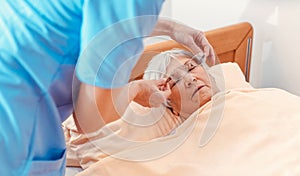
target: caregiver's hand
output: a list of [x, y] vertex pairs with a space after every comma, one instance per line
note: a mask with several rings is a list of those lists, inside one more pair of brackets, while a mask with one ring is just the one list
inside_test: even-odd
[[173, 35], [170, 36], [171, 38], [180, 43], [191, 49], [194, 54], [200, 54], [204, 53], [205, 54], [207, 63], [211, 66], [215, 64], [215, 56], [214, 51], [212, 47], [206, 38], [204, 32], [200, 31], [184, 25], [182, 24], [176, 23], [174, 27], [174, 30]]
[[183, 24], [178, 23], [174, 21], [165, 19], [159, 19], [157, 23], [156, 27], [153, 32], [152, 35], [167, 35], [171, 37], [174, 40], [190, 49], [191, 49], [194, 54], [205, 54], [206, 58], [207, 64], [211, 66], [215, 64], [215, 55], [214, 51], [212, 47], [205, 36], [204, 32], [195, 29]]
[[170, 95], [171, 91], [168, 85], [165, 84], [165, 79], [160, 79], [162, 80], [138, 80], [133, 82], [134, 86], [133, 85], [134, 91], [136, 94], [134, 100], [136, 102], [146, 107], [158, 107], [163, 104]]

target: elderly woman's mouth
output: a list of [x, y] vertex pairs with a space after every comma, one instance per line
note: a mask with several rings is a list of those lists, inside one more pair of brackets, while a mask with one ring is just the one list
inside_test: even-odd
[[204, 84], [202, 85], [197, 86], [192, 95], [191, 98], [193, 98], [195, 94], [196, 95], [202, 88], [207, 87], [208, 87], [208, 86]]

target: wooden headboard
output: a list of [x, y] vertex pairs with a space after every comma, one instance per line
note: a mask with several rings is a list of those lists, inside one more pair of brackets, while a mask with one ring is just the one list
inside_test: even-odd
[[[236, 62], [240, 67], [244, 74], [247, 81], [249, 81], [250, 70], [251, 56], [252, 48], [253, 32], [253, 28], [250, 23], [244, 22], [212, 30], [205, 32], [205, 35], [214, 49], [218, 57], [220, 63], [229, 62]], [[157, 54], [163, 51], [169, 50], [175, 48], [181, 48], [186, 49], [185, 47], [172, 40], [169, 40], [146, 46], [144, 51], [139, 60], [135, 66], [132, 72], [130, 80], [141, 79], [144, 71], [152, 57]]]

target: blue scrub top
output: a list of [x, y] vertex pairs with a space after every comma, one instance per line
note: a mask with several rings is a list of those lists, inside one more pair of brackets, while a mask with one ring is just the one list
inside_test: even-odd
[[150, 34], [157, 20], [163, 0], [150, 1], [146, 0], [62, 0], [43, 1], [27, 0], [15, 2], [9, 0], [1, 2], [0, 19], [0, 140], [0, 175], [63, 175], [65, 164], [65, 142], [61, 127], [61, 122], [70, 115], [73, 109], [72, 96], [72, 88], [75, 66], [77, 77], [83, 82], [105, 88], [112, 88], [122, 86], [127, 83], [131, 70], [143, 49], [142, 37]]

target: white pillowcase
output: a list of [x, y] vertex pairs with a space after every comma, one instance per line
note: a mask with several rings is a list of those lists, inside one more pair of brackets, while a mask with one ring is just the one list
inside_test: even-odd
[[241, 88], [253, 88], [245, 79], [245, 77], [243, 73], [237, 63], [229, 62], [225, 63], [223, 63], [221, 64], [215, 65], [209, 68], [208, 72], [214, 77], [218, 88], [225, 91], [227, 90]]

